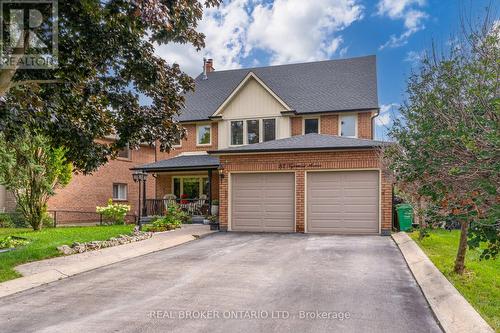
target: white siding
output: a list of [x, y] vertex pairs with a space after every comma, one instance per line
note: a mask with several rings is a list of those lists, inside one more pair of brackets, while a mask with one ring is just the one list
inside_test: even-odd
[[218, 148], [223, 149], [229, 147], [229, 121], [239, 119], [247, 119], [268, 118], [272, 117], [277, 119], [277, 138], [285, 138], [291, 136], [290, 124], [289, 117], [282, 117], [281, 112], [286, 110], [284, 106], [277, 100], [256, 80], [251, 78], [233, 98], [221, 112], [222, 120], [218, 125]]

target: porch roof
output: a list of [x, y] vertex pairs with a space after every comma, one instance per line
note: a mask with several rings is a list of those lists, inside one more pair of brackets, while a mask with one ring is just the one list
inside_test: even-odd
[[183, 171], [200, 170], [217, 169], [220, 164], [219, 157], [204, 154], [202, 155], [183, 155], [163, 160], [158, 161], [154, 163], [146, 164], [137, 166], [131, 169], [134, 170], [141, 170], [147, 172], [170, 171]]

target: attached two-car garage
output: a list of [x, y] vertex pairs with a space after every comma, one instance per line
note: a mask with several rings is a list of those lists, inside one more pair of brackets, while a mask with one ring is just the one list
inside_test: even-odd
[[[306, 226], [305, 231], [313, 233], [379, 234], [379, 171], [310, 171], [306, 173], [304, 214]], [[272, 172], [270, 173], [235, 173], [231, 175], [230, 209], [231, 231], [289, 232], [295, 231], [295, 211], [296, 199], [295, 172]]]

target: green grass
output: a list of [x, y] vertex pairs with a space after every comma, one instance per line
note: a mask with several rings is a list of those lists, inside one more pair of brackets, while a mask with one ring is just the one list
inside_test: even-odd
[[418, 232], [412, 232], [409, 236], [417, 242], [435, 265], [493, 328], [500, 333], [500, 260], [479, 260], [480, 251], [468, 249], [466, 259], [466, 271], [462, 277], [453, 272], [454, 262], [456, 256], [460, 234], [458, 230], [454, 231], [436, 230], [431, 232], [429, 237], [425, 238], [421, 241], [418, 240]]
[[17, 236], [25, 238], [29, 240], [29, 244], [16, 250], [8, 252], [0, 253], [0, 282], [16, 278], [21, 275], [14, 270], [15, 266], [25, 263], [53, 257], [60, 256], [57, 247], [64, 244], [70, 245], [74, 242], [85, 242], [97, 240], [105, 240], [123, 234], [128, 234], [133, 230], [134, 225], [120, 225], [118, 226], [99, 226], [69, 227], [51, 228], [36, 232], [29, 229], [0, 228], [0, 238], [11, 236]]

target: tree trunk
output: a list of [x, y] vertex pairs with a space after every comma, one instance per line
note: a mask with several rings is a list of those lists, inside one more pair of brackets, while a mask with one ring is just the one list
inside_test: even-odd
[[468, 220], [461, 222], [461, 231], [459, 243], [458, 252], [457, 254], [454, 268], [454, 272], [461, 275], [463, 274], [465, 267], [465, 257], [467, 249], [467, 244], [469, 224], [469, 220]]

